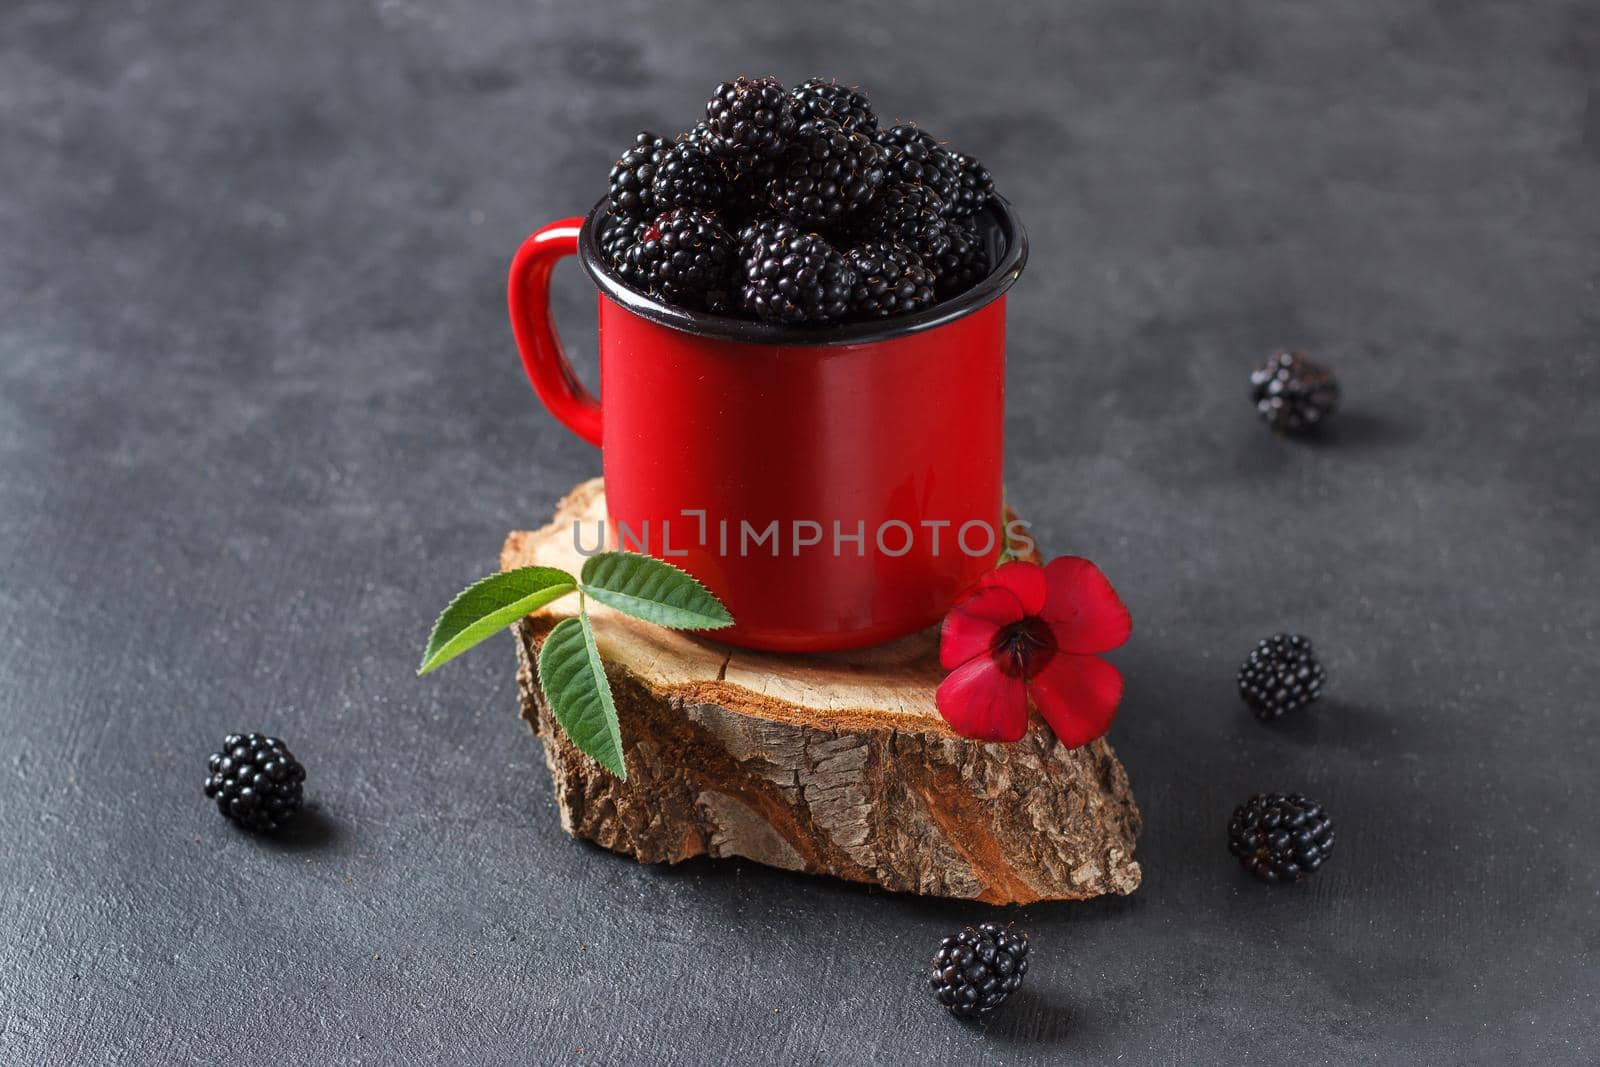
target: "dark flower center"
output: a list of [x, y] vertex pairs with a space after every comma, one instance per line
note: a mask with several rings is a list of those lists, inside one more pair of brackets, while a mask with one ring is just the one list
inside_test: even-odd
[[1035, 616], [1029, 616], [999, 629], [991, 643], [991, 656], [1001, 671], [1013, 677], [1026, 677], [1039, 671], [1053, 656], [1057, 647], [1052, 633], [1043, 620]]

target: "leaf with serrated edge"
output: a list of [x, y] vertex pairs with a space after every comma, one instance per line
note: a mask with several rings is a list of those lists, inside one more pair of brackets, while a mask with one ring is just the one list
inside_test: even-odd
[[572, 575], [560, 569], [547, 567], [524, 567], [489, 576], [469, 586], [454, 598], [439, 617], [428, 640], [418, 674], [426, 674], [471, 648], [527, 614], [576, 589], [578, 585]]
[[553, 716], [576, 747], [624, 780], [627, 776], [617, 715], [608, 681], [597, 648], [587, 614], [580, 604], [580, 616], [562, 620], [551, 631], [543, 643], [538, 660], [539, 681]]
[[647, 622], [675, 629], [717, 629], [732, 625], [733, 619], [719, 599], [689, 574], [670, 564], [642, 554], [621, 551], [602, 553], [589, 557], [581, 569], [580, 587], [587, 596], [614, 609]]

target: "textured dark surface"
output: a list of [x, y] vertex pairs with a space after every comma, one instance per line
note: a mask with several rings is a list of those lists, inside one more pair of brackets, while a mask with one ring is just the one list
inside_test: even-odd
[[[12, 3], [0, 9], [0, 908], [0, 1058], [9, 1063], [186, 1061], [801, 1062], [1593, 1061], [1600, 1056], [1595, 725], [1600, 436], [1596, 278], [1600, 262], [1600, 23], [1592, 4], [1388, 3], [978, 5], [877, 16], [821, 3], [781, 16], [753, 5], [318, 3]], [[884, 117], [913, 117], [984, 159], [1031, 229], [1033, 260], [1013, 295], [1009, 489], [1051, 547], [1097, 558], [1135, 611], [1128, 698], [1112, 735], [1145, 809], [1145, 885], [1133, 898], [1024, 910], [1035, 956], [1025, 989], [982, 1029], [947, 1019], [927, 996], [924, 967], [943, 933], [992, 912], [725, 863], [650, 870], [562, 837], [535, 742], [517, 716], [509, 637], [422, 681], [412, 675], [431, 615], [463, 582], [492, 567], [505, 530], [538, 522], [598, 457], [533, 406], [504, 323], [503, 269], [527, 230], [590, 205], [635, 129], [687, 125], [715, 82], [740, 70], [798, 80], [819, 71], [866, 83]], [[279, 733], [307, 765], [314, 819], [280, 845], [241, 836], [200, 795], [206, 753], [239, 728]], [[1339, 852], [1313, 882], [1285, 891], [1253, 884], [1226, 852], [1228, 812], [1255, 789], [1302, 790], [1323, 800], [1339, 825]], [[1282, 345], [1305, 347], [1340, 372], [1346, 408], [1320, 445], [1271, 439], [1247, 402], [1247, 369]], [[1255, 640], [1284, 628], [1312, 635], [1331, 675], [1327, 699], [1273, 728], [1254, 721], [1235, 694], [1234, 671]], [[570, 344], [592, 373], [590, 290], [570, 268], [557, 287]]]

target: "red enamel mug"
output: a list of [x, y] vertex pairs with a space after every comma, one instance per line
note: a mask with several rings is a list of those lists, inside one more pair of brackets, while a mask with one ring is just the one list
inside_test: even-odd
[[[574, 433], [602, 449], [609, 546], [643, 551], [688, 570], [723, 600], [736, 624], [712, 636], [748, 648], [810, 652], [864, 647], [907, 635], [939, 621], [957, 597], [994, 565], [1005, 540], [1002, 494], [1006, 292], [1025, 266], [1027, 240], [1009, 204], [998, 197], [978, 220], [994, 269], [973, 288], [920, 313], [872, 322], [813, 328], [749, 321], [676, 308], [625, 287], [600, 255], [596, 232], [604, 201], [584, 218], [560, 219], [529, 236], [516, 255], [508, 279], [510, 318], [527, 375], [545, 407]], [[575, 254], [598, 288], [599, 401], [583, 387], [566, 358], [549, 315], [549, 278], [558, 260]], [[576, 530], [580, 550], [597, 550], [597, 532]]]

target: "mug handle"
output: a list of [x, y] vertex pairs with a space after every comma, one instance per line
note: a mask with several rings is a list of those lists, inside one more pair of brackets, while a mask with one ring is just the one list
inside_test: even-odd
[[512, 261], [508, 283], [509, 314], [521, 359], [533, 388], [547, 409], [562, 423], [581, 438], [598, 447], [602, 438], [600, 403], [579, 380], [568, 361], [550, 317], [549, 287], [552, 270], [560, 259], [576, 254], [583, 219], [572, 217], [549, 223], [525, 239]]

